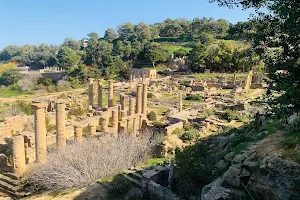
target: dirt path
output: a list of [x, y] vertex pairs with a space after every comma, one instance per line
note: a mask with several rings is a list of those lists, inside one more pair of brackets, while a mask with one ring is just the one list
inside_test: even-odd
[[247, 93], [247, 97], [254, 98], [258, 96], [258, 95], [263, 93], [265, 90], [266, 89], [258, 88], [256, 89], [252, 92], [248, 94]]

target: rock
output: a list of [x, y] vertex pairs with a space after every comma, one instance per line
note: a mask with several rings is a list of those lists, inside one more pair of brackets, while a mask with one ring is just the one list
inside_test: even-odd
[[227, 169], [229, 165], [228, 162], [224, 161], [225, 160], [221, 160], [214, 166], [219, 170], [223, 170]]
[[225, 160], [229, 162], [231, 162], [233, 160], [234, 156], [234, 152], [229, 152], [231, 153], [226, 154], [224, 157]]
[[2, 167], [6, 167], [7, 165], [8, 159], [6, 155], [4, 154], [0, 154], [0, 166]]
[[289, 199], [291, 200], [295, 200], [299, 199], [300, 193], [299, 185], [300, 175], [300, 164], [292, 161], [282, 159], [276, 156], [268, 156], [263, 159], [259, 168], [256, 173], [251, 176], [250, 181], [248, 185], [249, 190], [257, 195], [258, 198], [263, 199], [266, 197], [271, 200], [285, 200]]
[[233, 163], [238, 164], [242, 163], [246, 158], [244, 154], [238, 154], [240, 155], [236, 155], [233, 160]]
[[242, 168], [240, 175], [240, 177], [249, 177], [251, 174], [249, 171], [244, 168]]
[[256, 171], [259, 165], [259, 163], [254, 161], [244, 161], [243, 166], [253, 173], [254, 172]]
[[240, 178], [241, 166], [239, 165], [232, 165], [223, 175], [224, 183], [225, 183], [236, 188], [239, 188], [240, 186]]
[[221, 186], [221, 185], [223, 181], [222, 179], [217, 179], [217, 180], [207, 185], [202, 188], [201, 199], [202, 200], [230, 200], [234, 198], [234, 194], [231, 191], [231, 190]]

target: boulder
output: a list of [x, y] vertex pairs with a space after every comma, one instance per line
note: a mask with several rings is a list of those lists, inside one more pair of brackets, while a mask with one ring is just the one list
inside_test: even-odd
[[225, 170], [229, 167], [229, 163], [224, 160], [220, 160], [215, 166], [215, 168], [217, 168], [219, 170]]
[[202, 200], [230, 200], [235, 199], [235, 195], [232, 193], [230, 189], [221, 186], [221, 185], [223, 181], [222, 179], [218, 179], [213, 182], [207, 185], [202, 188], [201, 199]]
[[299, 185], [300, 179], [300, 164], [292, 161], [286, 160], [276, 156], [268, 156], [263, 159], [259, 168], [256, 173], [251, 176], [250, 181], [248, 187], [250, 191], [256, 194], [260, 199], [277, 200], [295, 200], [299, 199], [300, 195], [300, 189]]
[[233, 165], [223, 174], [224, 184], [224, 185], [228, 186], [227, 185], [237, 188], [241, 187], [240, 186], [240, 178], [241, 166], [239, 165]]

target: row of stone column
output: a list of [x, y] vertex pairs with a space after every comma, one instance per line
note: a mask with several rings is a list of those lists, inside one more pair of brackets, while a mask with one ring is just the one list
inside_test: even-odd
[[[88, 81], [88, 105], [90, 106], [94, 106], [94, 83], [95, 79], [93, 78], [89, 78]], [[101, 79], [97, 79], [97, 84], [98, 100], [97, 104], [98, 103], [97, 107], [100, 109], [103, 108], [103, 100], [102, 102], [103, 94], [103, 80]], [[107, 82], [109, 83], [108, 88], [108, 107], [112, 107], [114, 106], [114, 102], [113, 97], [114, 97], [113, 93], [114, 87], [112, 79]]]

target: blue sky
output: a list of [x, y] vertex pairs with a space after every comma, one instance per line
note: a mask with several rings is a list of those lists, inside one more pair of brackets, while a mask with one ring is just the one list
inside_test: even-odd
[[0, 0], [0, 50], [8, 45], [16, 45], [33, 44], [37, 45], [41, 43], [52, 44], [61, 44], [66, 37], [71, 37], [77, 40], [81, 39], [91, 32], [98, 32], [101, 37], [107, 28], [115, 28], [123, 22], [139, 23], [137, 22], [153, 23], [162, 21], [168, 18], [183, 18], [192, 19], [196, 17], [212, 17], [216, 19], [221, 18], [227, 19], [230, 23], [235, 23], [239, 21], [246, 21], [252, 11], [250, 10], [244, 11], [239, 8], [230, 9], [220, 7], [215, 3], [208, 3], [208, 0], [187, 0], [183, 1], [175, 0], [110, 0], [106, 1], [100, 0], [87, 0], [83, 1], [77, 0]]

